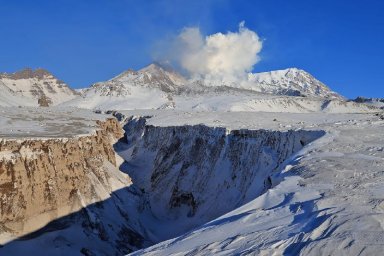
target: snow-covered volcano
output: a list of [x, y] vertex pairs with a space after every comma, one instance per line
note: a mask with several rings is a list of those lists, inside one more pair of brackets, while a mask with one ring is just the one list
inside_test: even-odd
[[189, 79], [170, 69], [157, 64], [152, 64], [138, 71], [128, 70], [105, 82], [99, 82], [82, 91], [82, 96], [66, 103], [68, 105], [84, 108], [108, 110], [113, 109], [162, 109], [166, 108], [186, 110], [223, 111], [269, 111], [285, 112], [287, 111], [300, 112], [323, 111], [322, 107], [330, 100], [343, 101], [343, 97], [330, 89], [325, 85], [305, 71], [294, 68], [290, 69], [261, 73], [249, 74], [245, 80], [237, 82], [231, 82], [206, 79]]
[[12, 106], [17, 105], [24, 105], [31, 106], [35, 105], [44, 106], [56, 105], [63, 102], [70, 100], [78, 96], [78, 93], [68, 87], [69, 86], [44, 69], [38, 69], [34, 70], [27, 68], [14, 73], [0, 73], [0, 89], [2, 93], [5, 92], [10, 96], [1, 101], [0, 105], [8, 105]]

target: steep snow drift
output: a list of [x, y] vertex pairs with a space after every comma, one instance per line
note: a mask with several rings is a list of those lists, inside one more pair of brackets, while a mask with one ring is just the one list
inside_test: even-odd
[[116, 150], [126, 161], [122, 168], [132, 179], [134, 187], [141, 192], [141, 207], [138, 217], [149, 239], [156, 242], [182, 234], [187, 231], [238, 207], [265, 192], [271, 187], [271, 175], [280, 168], [282, 163], [294, 153], [301, 149], [310, 142], [325, 134], [320, 131], [289, 130], [285, 131], [255, 130], [230, 130], [218, 127], [208, 127], [204, 125], [193, 125], [158, 127], [147, 125], [145, 118], [128, 117], [125, 127], [127, 143], [121, 142], [116, 146]]

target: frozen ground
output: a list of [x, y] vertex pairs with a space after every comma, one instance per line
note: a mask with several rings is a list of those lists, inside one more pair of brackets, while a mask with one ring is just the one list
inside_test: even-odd
[[92, 133], [98, 127], [95, 120], [102, 120], [106, 118], [106, 115], [96, 114], [88, 110], [84, 110], [72, 108], [45, 108], [23, 107], [0, 107], [0, 138], [16, 138], [20, 139], [25, 138], [65, 138], [84, 135]]
[[282, 171], [276, 173], [272, 181], [274, 187], [261, 196], [241, 207], [182, 236], [169, 240], [133, 254], [136, 255], [238, 255], [243, 254], [268, 255], [380, 255], [384, 248], [384, 192], [383, 186], [384, 176], [384, 121], [380, 115], [370, 114], [302, 114], [260, 113], [203, 113], [136, 111], [128, 114], [143, 115], [154, 115], [149, 120], [150, 124], [163, 126], [201, 123], [232, 128], [275, 129], [323, 129], [327, 134], [309, 145], [286, 162]]

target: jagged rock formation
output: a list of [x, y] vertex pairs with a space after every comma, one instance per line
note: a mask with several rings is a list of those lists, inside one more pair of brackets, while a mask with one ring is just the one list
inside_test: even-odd
[[38, 105], [42, 107], [49, 107], [52, 103], [52, 102], [49, 98], [44, 95], [43, 95], [39, 97], [38, 101]]
[[35, 105], [46, 106], [56, 105], [63, 102], [73, 99], [80, 94], [69, 88], [67, 84], [53, 76], [51, 73], [43, 69], [38, 69], [34, 70], [27, 68], [14, 73], [0, 73], [0, 84], [4, 87], [6, 87], [13, 93], [14, 97], [19, 97], [19, 105], [32, 105], [24, 103], [23, 99], [27, 99], [34, 102]]

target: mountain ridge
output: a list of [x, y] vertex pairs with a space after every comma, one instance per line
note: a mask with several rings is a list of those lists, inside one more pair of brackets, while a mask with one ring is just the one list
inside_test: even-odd
[[64, 82], [55, 77], [53, 74], [46, 70], [41, 68], [34, 69], [26, 68], [12, 73], [0, 73], [0, 80], [3, 85], [9, 89], [15, 98], [20, 97], [20, 105], [22, 105], [25, 99], [31, 100], [35, 103], [28, 103], [28, 105], [43, 106], [45, 107], [53, 105], [57, 105], [63, 102], [73, 99], [80, 95], [76, 91], [72, 89]]
[[[346, 112], [373, 111], [371, 106], [352, 102], [346, 102], [344, 97], [333, 91], [306, 71], [296, 68], [291, 68], [259, 73], [249, 73], [247, 80], [236, 83], [225, 81], [187, 78], [171, 68], [159, 64], [153, 63], [137, 71], [128, 69], [106, 81], [94, 83], [88, 88], [73, 90], [66, 84], [44, 69], [25, 69], [11, 74], [5, 73], [0, 73], [0, 89], [3, 93], [0, 105], [11, 106], [52, 106], [56, 105], [98, 110], [161, 109], [171, 109], [205, 111], [256, 111], [279, 112], [310, 112], [325, 111], [332, 112], [339, 111]], [[330, 100], [332, 104], [324, 104]]]
[[[175, 109], [205, 111], [256, 111], [301, 112], [326, 111], [322, 107], [327, 99], [343, 102], [345, 98], [333, 91], [306, 71], [295, 68], [261, 73], [250, 74], [246, 81], [234, 82], [204, 79], [187, 78], [168, 67], [165, 68], [158, 64], [153, 63], [137, 71], [129, 69], [114, 77], [104, 82], [99, 82], [81, 91], [82, 96], [63, 104], [83, 108], [104, 110], [153, 109]], [[351, 109], [356, 112], [358, 107], [354, 105]], [[342, 106], [344, 112], [348, 107]], [[341, 105], [337, 103], [329, 106]]]
[[294, 96], [308, 96], [343, 99], [344, 97], [333, 91], [323, 83], [318, 80], [309, 73], [301, 69], [295, 68], [290, 68], [258, 73], [249, 73], [247, 80], [238, 82], [221, 80], [199, 79], [190, 79], [186, 78], [174, 70], [168, 68], [164, 68], [161, 64], [153, 63], [137, 71], [130, 69], [119, 74], [111, 79], [104, 82], [95, 83], [91, 87], [95, 85], [99, 86], [103, 83], [124, 83], [128, 85], [140, 85], [142, 86], [149, 85], [153, 86], [160, 85], [162, 91], [167, 92], [175, 91], [179, 89], [184, 90], [180, 87], [204, 86], [205, 87], [217, 87], [222, 86], [255, 91], [261, 93]]

